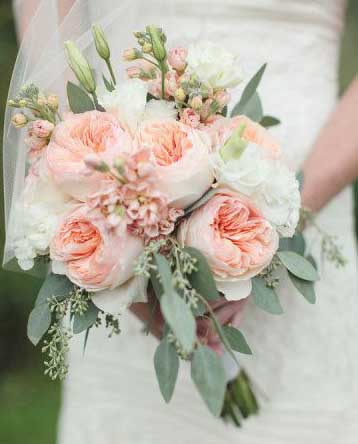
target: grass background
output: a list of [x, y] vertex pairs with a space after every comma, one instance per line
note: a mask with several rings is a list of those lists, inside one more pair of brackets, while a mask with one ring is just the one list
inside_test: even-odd
[[[26, 321], [41, 283], [36, 279], [26, 275], [19, 275], [0, 270], [0, 444], [55, 444], [57, 416], [60, 402], [60, 384], [50, 382], [42, 374], [39, 352], [26, 340]], [[15, 33], [10, 0], [0, 0], [0, 140], [2, 140], [2, 124], [9, 81], [17, 50]], [[340, 73], [341, 92], [345, 89], [353, 77], [358, 71], [358, 0], [351, 0], [347, 14], [347, 25], [342, 42]], [[0, 246], [2, 247], [4, 239], [4, 226], [1, 194], [0, 213]], [[356, 202], [358, 203], [358, 188], [356, 184]], [[358, 221], [358, 204], [356, 208], [356, 221]], [[2, 194], [2, 182], [0, 188]]]

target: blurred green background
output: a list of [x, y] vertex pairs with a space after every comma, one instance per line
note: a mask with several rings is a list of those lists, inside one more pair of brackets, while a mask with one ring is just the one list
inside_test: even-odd
[[[26, 338], [26, 321], [41, 282], [29, 276], [12, 273], [1, 270], [0, 275], [0, 444], [55, 444], [57, 417], [60, 401], [60, 389], [59, 384], [50, 382], [42, 374], [39, 351], [33, 348]], [[13, 65], [16, 57], [17, 47], [10, 0], [0, 0], [0, 122], [3, 121], [7, 91]], [[347, 25], [342, 43], [340, 75], [341, 85], [341, 92], [345, 89], [358, 70], [358, 0], [351, 0], [347, 13]], [[4, 240], [4, 232], [2, 188], [1, 182], [0, 225], [0, 242], [1, 250]], [[356, 202], [358, 203], [358, 187], [356, 186]], [[0, 140], [2, 140], [2, 123], [0, 129]], [[357, 204], [356, 209], [356, 222], [358, 218]]]

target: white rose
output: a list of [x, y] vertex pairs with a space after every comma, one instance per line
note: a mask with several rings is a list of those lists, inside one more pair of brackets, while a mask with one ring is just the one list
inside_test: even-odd
[[224, 47], [212, 42], [202, 41], [189, 46], [187, 60], [189, 71], [197, 75], [199, 79], [208, 83], [215, 89], [233, 88], [239, 84], [241, 80], [241, 71], [237, 61], [238, 57], [228, 51]]
[[143, 118], [144, 121], [157, 120], [176, 120], [177, 115], [178, 111], [175, 106], [175, 102], [169, 102], [165, 100], [150, 100], [146, 105]]
[[301, 204], [299, 185], [294, 173], [287, 168], [284, 164], [278, 161], [274, 161], [270, 173], [260, 188], [260, 190], [255, 197], [255, 202], [258, 207], [266, 218], [275, 226], [280, 234], [285, 237], [293, 237], [299, 220], [299, 212]]
[[232, 188], [247, 196], [251, 196], [256, 192], [266, 179], [270, 172], [270, 163], [263, 156], [262, 148], [254, 144], [249, 144], [239, 158], [231, 159], [227, 163], [223, 160], [219, 152], [214, 153], [211, 158], [217, 180], [219, 184], [229, 185]]
[[17, 203], [12, 216], [13, 226], [10, 232], [10, 243], [21, 268], [25, 270], [31, 269], [34, 265], [34, 260], [36, 256], [46, 254], [59, 220], [67, 210], [71, 204], [67, 195], [62, 193], [44, 171], [37, 171], [38, 175], [31, 172], [26, 178], [25, 189], [22, 197]]
[[127, 124], [133, 132], [136, 130], [138, 124], [143, 117], [146, 104], [146, 100], [148, 91], [148, 85], [142, 80], [134, 78], [135, 79], [129, 79], [121, 83], [111, 92], [104, 93], [99, 99], [100, 104], [104, 107], [106, 111], [114, 113], [119, 120]]

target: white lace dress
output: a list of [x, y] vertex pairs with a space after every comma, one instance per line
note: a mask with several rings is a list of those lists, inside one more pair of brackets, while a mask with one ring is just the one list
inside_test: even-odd
[[[122, 318], [122, 335], [108, 340], [103, 330], [91, 331], [86, 352], [82, 354], [83, 337], [75, 339], [70, 352], [70, 374], [65, 384], [59, 430], [59, 444], [192, 444], [204, 442], [208, 444], [356, 444], [358, 440], [357, 348], [358, 333], [357, 267], [353, 228], [351, 190], [347, 189], [333, 200], [321, 213], [318, 220], [324, 229], [338, 236], [349, 262], [345, 268], [338, 270], [327, 263], [321, 270], [322, 279], [317, 285], [317, 305], [312, 307], [289, 286], [280, 296], [286, 313], [279, 317], [268, 315], [253, 306], [249, 307], [242, 329], [253, 349], [255, 356], [242, 358], [242, 362], [270, 399], [263, 403], [260, 415], [247, 421], [243, 429], [237, 429], [211, 417], [192, 385], [188, 369], [182, 365], [174, 397], [169, 406], [163, 402], [157, 385], [152, 362], [157, 340], [143, 336], [141, 324], [130, 313]], [[337, 66], [339, 43], [344, 14], [344, 0], [198, 0], [174, 1], [178, 17], [184, 15], [186, 35], [195, 34], [198, 17], [204, 17], [213, 38], [240, 52], [244, 61], [247, 78], [264, 62], [268, 62], [267, 72], [260, 89], [266, 113], [277, 115], [283, 122], [275, 130], [292, 165], [299, 168], [310, 149], [318, 131], [335, 105], [337, 94]], [[308, 245], [317, 252], [318, 244], [313, 234]], [[159, 24], [165, 11], [151, 11]], [[143, 15], [152, 3], [143, 1]], [[174, 20], [170, 34], [179, 29]]]

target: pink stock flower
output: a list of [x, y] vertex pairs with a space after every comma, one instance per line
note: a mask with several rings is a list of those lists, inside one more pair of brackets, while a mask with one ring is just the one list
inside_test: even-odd
[[[112, 169], [114, 178], [119, 173], [119, 178], [123, 182], [119, 184], [114, 180], [104, 185], [102, 190], [91, 196], [89, 203], [91, 207], [99, 209], [107, 219], [108, 226], [120, 232], [127, 228], [134, 235], [147, 239], [169, 234], [174, 230], [176, 219], [182, 215], [182, 211], [169, 207], [167, 196], [156, 188], [157, 173], [151, 157], [151, 151], [147, 149], [142, 149], [131, 154], [125, 154], [120, 158], [116, 160]], [[97, 159], [93, 159], [94, 165]]]
[[187, 54], [188, 53], [187, 49], [183, 47], [177, 47], [171, 49], [168, 54], [168, 61], [172, 68], [179, 72], [185, 71]]
[[90, 175], [84, 161], [89, 154], [95, 154], [106, 163], [112, 164], [114, 159], [123, 152], [130, 151], [131, 147], [131, 138], [120, 125], [115, 117], [106, 112], [91, 111], [81, 114], [68, 114], [63, 121], [54, 130], [46, 155], [49, 170], [54, 179], [65, 192], [79, 200], [85, 201], [90, 194], [98, 190], [100, 181], [104, 179], [104, 175], [94, 170]]
[[83, 203], [65, 216], [62, 222], [58, 227], [50, 246], [50, 256], [52, 260], [64, 265], [65, 272], [69, 279], [77, 285], [90, 291], [97, 291], [114, 288], [128, 280], [133, 274], [134, 262], [141, 252], [143, 247], [143, 241], [139, 238], [133, 236], [125, 230], [119, 235], [108, 228], [101, 212], [90, 208]]
[[181, 123], [176, 121], [152, 121], [143, 125], [138, 135], [138, 142], [139, 146], [149, 148], [152, 154], [156, 168], [156, 172], [158, 178], [156, 182], [158, 189], [167, 196], [171, 205], [180, 208], [184, 208], [198, 199], [211, 185], [213, 181], [213, 175], [209, 160], [210, 142], [206, 134]]
[[185, 108], [181, 115], [180, 120], [183, 124], [187, 125], [193, 128], [198, 128], [200, 125], [200, 116], [193, 109], [189, 108]]
[[[236, 328], [238, 328], [243, 316], [243, 312], [247, 302], [247, 298], [239, 301], [228, 301], [224, 298], [222, 298], [217, 301], [211, 302], [210, 304], [220, 325], [231, 325]], [[221, 355], [224, 350], [222, 342], [213, 326], [212, 320], [207, 317], [202, 317], [197, 319], [197, 335], [200, 342], [214, 350], [217, 354]]]
[[34, 136], [31, 136], [25, 139], [25, 143], [28, 147], [28, 155], [31, 162], [33, 162], [39, 158], [42, 154], [44, 151], [45, 147], [47, 147], [48, 143], [47, 139]]
[[[165, 98], [174, 97], [175, 93], [180, 86], [179, 77], [175, 70], [170, 70], [166, 73], [165, 78], [164, 86]], [[153, 96], [157, 98], [161, 98], [162, 93], [161, 74], [158, 70], [154, 79], [149, 81], [149, 91]]]
[[231, 98], [231, 95], [225, 90], [220, 90], [222, 91], [218, 91], [215, 95], [215, 99], [219, 105], [221, 110], [223, 108], [230, 102]]
[[54, 124], [46, 120], [37, 120], [33, 122], [32, 123], [29, 130], [29, 134], [30, 136], [34, 136], [40, 138], [49, 138], [53, 131], [55, 127]]
[[207, 203], [195, 211], [180, 224], [178, 235], [179, 242], [183, 245], [194, 247], [200, 250], [207, 258], [218, 284], [218, 288], [226, 295], [227, 299], [246, 297], [251, 289], [249, 280], [265, 268], [271, 261], [278, 247], [278, 235], [268, 221], [262, 217], [261, 213], [245, 198], [229, 189], [221, 188]]

